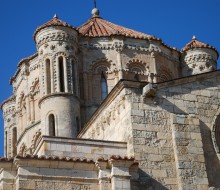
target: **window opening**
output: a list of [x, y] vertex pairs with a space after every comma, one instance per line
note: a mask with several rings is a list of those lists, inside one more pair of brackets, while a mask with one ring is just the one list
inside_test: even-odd
[[107, 82], [103, 72], [102, 71], [101, 80], [101, 99], [104, 100], [107, 96], [108, 95]]
[[47, 79], [46, 77], [47, 83], [47, 94], [50, 94], [51, 92], [51, 71], [50, 67], [51, 67], [50, 61], [48, 58], [46, 61], [46, 69]]
[[49, 136], [55, 136], [55, 118], [53, 114], [50, 114], [49, 117]]
[[64, 70], [63, 57], [59, 57], [59, 70], [60, 76], [59, 77], [60, 81], [59, 79], [60, 83], [60, 92], [65, 92], [64, 76]]

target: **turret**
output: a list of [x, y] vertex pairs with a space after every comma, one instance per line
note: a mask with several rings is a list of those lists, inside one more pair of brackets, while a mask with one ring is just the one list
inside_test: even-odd
[[194, 36], [191, 41], [191, 42], [186, 45], [182, 50], [181, 60], [182, 66], [182, 75], [184, 76], [188, 76], [203, 73], [212, 71], [217, 69], [217, 60], [219, 55], [217, 50], [214, 47], [204, 43], [197, 40], [195, 36]]
[[15, 96], [12, 96], [2, 103], [1, 107], [3, 112], [4, 124], [4, 156], [7, 157], [12, 157], [16, 155], [17, 153], [16, 142], [17, 144], [17, 129], [15, 113]]
[[53, 19], [43, 25], [38, 27], [34, 35], [34, 38], [37, 45], [40, 62], [40, 82], [41, 100], [38, 102], [41, 110], [41, 122], [42, 134], [52, 136], [75, 137], [80, 127], [80, 109], [78, 79], [78, 64], [77, 60], [78, 40], [78, 33], [76, 29], [70, 25], [62, 21], [55, 15]]

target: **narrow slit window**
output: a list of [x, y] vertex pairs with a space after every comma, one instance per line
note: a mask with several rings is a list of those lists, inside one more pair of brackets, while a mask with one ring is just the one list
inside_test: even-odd
[[65, 88], [64, 77], [64, 68], [63, 57], [59, 57], [59, 70], [60, 76], [59, 74], [60, 88], [60, 92], [65, 92]]
[[107, 97], [108, 93], [107, 85], [107, 81], [105, 77], [103, 72], [102, 71], [101, 80], [101, 99], [103, 100]]
[[51, 92], [51, 71], [50, 67], [51, 67], [50, 61], [48, 58], [46, 61], [46, 74], [47, 88], [47, 94], [50, 94]]
[[50, 114], [49, 117], [49, 136], [55, 136], [55, 118], [53, 114]]

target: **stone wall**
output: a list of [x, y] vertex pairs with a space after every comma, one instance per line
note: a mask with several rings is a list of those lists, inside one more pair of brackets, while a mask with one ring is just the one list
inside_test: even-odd
[[98, 172], [98, 168], [96, 168], [94, 162], [80, 161], [81, 160], [75, 161], [67, 161], [48, 159], [30, 159], [24, 158], [26, 159], [19, 159], [15, 160], [15, 163], [18, 167], [17, 175], [16, 180], [16, 189], [23, 190], [47, 190], [45, 189], [58, 190], [63, 189], [68, 190], [77, 189], [90, 190], [94, 190], [99, 189], [98, 181], [97, 176]]
[[101, 158], [107, 159], [111, 157], [113, 155], [119, 155], [123, 157], [127, 156], [127, 144], [122, 142], [107, 141], [93, 140], [80, 139], [64, 138], [55, 137], [43, 136], [40, 140], [38, 145], [33, 153], [34, 155], [43, 156], [43, 155], [50, 156], [76, 157], [83, 158], [98, 160], [96, 159]]
[[219, 71], [207, 74], [200, 75], [193, 77], [180, 79], [163, 83], [157, 85], [157, 96], [143, 98], [141, 89], [130, 89], [130, 102], [132, 102], [132, 108], [131, 113], [133, 132], [134, 155], [140, 164], [140, 182], [146, 185], [146, 188], [160, 188], [164, 187], [168, 189], [208, 189], [209, 186], [219, 187], [219, 174], [220, 168], [218, 156], [213, 144], [213, 137], [211, 137], [211, 132], [216, 118], [219, 114]]
[[[219, 126], [215, 119], [219, 118], [219, 102], [220, 94], [219, 86], [220, 82], [219, 71], [204, 74], [157, 84], [155, 88], [157, 96], [151, 97], [144, 96], [142, 89], [145, 84], [143, 83], [127, 81], [122, 81], [115, 87], [117, 87], [102, 105], [114, 115], [114, 109], [109, 109], [109, 105], [113, 105], [118, 101], [112, 101], [111, 104], [106, 104], [111, 100], [118, 90], [117, 98], [121, 96], [124, 98], [126, 111], [117, 123], [111, 120], [110, 125], [106, 125], [104, 133], [99, 133], [98, 123], [101, 118], [105, 118], [107, 114], [101, 111], [102, 107], [97, 110], [95, 114], [79, 137], [98, 139], [104, 139], [117, 138], [121, 140], [121, 132], [118, 133], [118, 124], [123, 126], [128, 136], [125, 140], [128, 144], [128, 155], [133, 156], [139, 163], [139, 176], [140, 188], [145, 189], [158, 189], [162, 188], [169, 189], [208, 189], [208, 187], [219, 187], [219, 174], [220, 168], [218, 154], [217, 150], [214, 145], [219, 137], [212, 131]], [[123, 120], [127, 122], [125, 126], [119, 122]], [[121, 117], [120, 113], [117, 117]]]

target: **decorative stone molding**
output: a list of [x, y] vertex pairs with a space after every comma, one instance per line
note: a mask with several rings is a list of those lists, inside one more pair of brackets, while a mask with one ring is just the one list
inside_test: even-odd
[[158, 74], [157, 75], [160, 83], [161, 82], [167, 81], [173, 79], [173, 73], [170, 71], [171, 70], [166, 67], [162, 65], [163, 66], [159, 66]]
[[31, 150], [32, 154], [35, 150], [37, 146], [40, 141], [41, 137], [41, 129], [39, 129], [35, 134], [33, 137], [31, 147], [32, 152]]
[[25, 156], [27, 153], [27, 147], [23, 142], [22, 144], [19, 151], [19, 155], [21, 156]]
[[101, 73], [103, 71], [107, 72], [105, 73], [110, 73], [114, 71], [116, 69], [116, 65], [117, 64], [113, 63], [113, 61], [106, 58], [99, 58], [97, 59], [92, 61], [89, 65], [89, 70], [90, 72]]
[[32, 80], [32, 84], [30, 88], [30, 93], [33, 94], [38, 93], [40, 91], [39, 86], [36, 85], [39, 85], [39, 78], [35, 78], [33, 82]]
[[42, 36], [41, 36], [39, 40], [37, 40], [37, 44], [38, 48], [43, 45], [46, 44], [44, 47], [47, 48], [47, 43], [53, 41], [61, 41], [68, 42], [74, 44], [77, 42], [77, 37], [73, 35], [71, 35], [65, 32], [58, 31], [56, 32], [51, 32], [46, 34]]
[[36, 70], [39, 68], [39, 63], [38, 62], [32, 65], [30, 65], [29, 70], [29, 72]]
[[133, 59], [131, 60], [127, 63], [125, 67], [125, 71], [135, 72], [137, 74], [144, 75], [148, 75], [150, 73], [149, 69], [149, 65], [143, 62], [142, 60], [138, 59]]
[[193, 74], [198, 74], [215, 70], [217, 69], [217, 61], [214, 55], [211, 54], [213, 53], [208, 52], [208, 53], [201, 50], [202, 51], [195, 51], [197, 52], [191, 51], [186, 53], [188, 54], [184, 54], [182, 58], [182, 72], [184, 76], [195, 75]]

